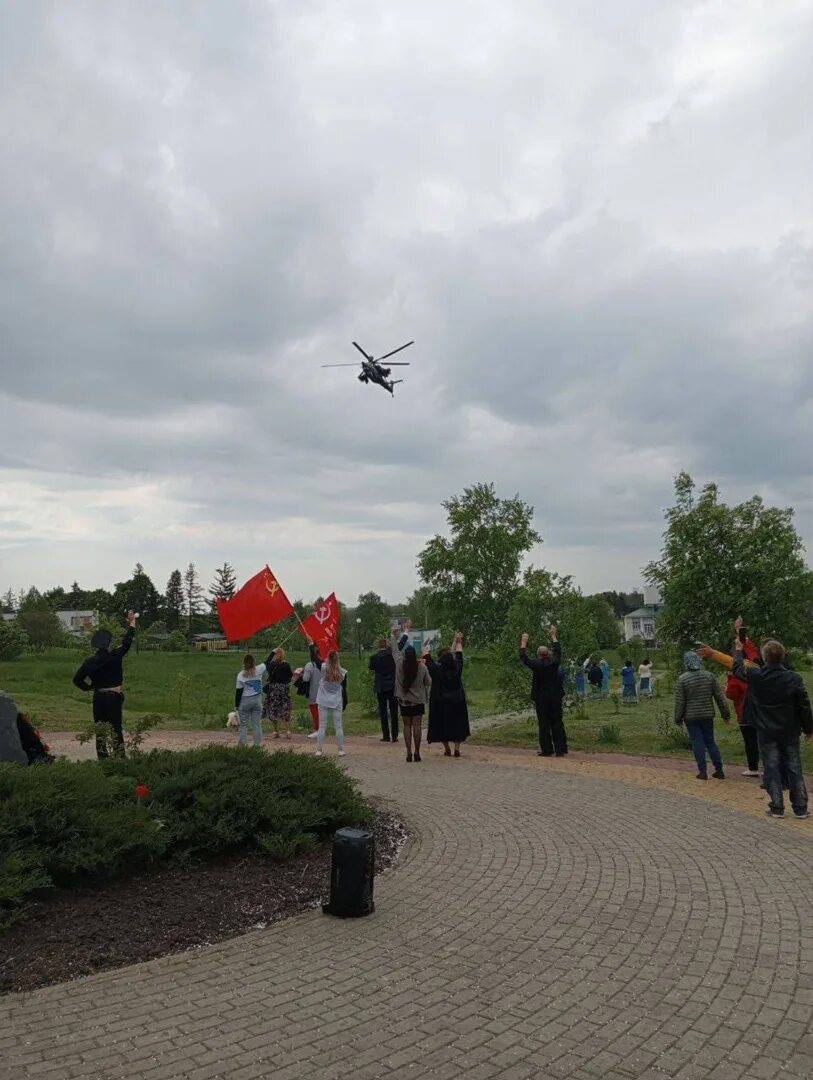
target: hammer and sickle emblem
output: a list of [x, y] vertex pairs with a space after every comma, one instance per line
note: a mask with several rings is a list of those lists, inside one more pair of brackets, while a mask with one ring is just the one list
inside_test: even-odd
[[324, 624], [330, 617], [330, 609], [329, 605], [323, 605], [315, 612], [315, 616], [320, 625]]
[[273, 575], [267, 573], [265, 577], [265, 586], [267, 590], [271, 595], [273, 597], [279, 589], [279, 586]]

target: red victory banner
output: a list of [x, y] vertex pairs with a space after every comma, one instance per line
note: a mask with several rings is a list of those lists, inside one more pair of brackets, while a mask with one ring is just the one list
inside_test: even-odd
[[338, 650], [339, 622], [339, 609], [335, 593], [331, 593], [325, 601], [300, 624], [302, 634], [312, 639], [317, 647], [320, 655], [324, 660], [331, 650]]
[[253, 577], [229, 600], [216, 600], [217, 613], [227, 640], [231, 642], [246, 639], [258, 631], [271, 626], [294, 613], [294, 609], [271, 570], [267, 566]]

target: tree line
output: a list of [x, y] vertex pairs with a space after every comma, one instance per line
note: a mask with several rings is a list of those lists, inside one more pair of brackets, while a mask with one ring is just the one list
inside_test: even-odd
[[[585, 596], [571, 578], [525, 564], [529, 551], [543, 540], [534, 526], [534, 508], [519, 497], [499, 498], [492, 483], [475, 484], [443, 503], [447, 518], [447, 535], [434, 535], [417, 555], [418, 587], [403, 604], [391, 605], [373, 590], [360, 595], [353, 607], [340, 602], [341, 648], [370, 647], [396, 614], [407, 617], [416, 625], [443, 631], [444, 640], [457, 628], [464, 629], [469, 646], [496, 648], [499, 655], [513, 653], [522, 630], [542, 641], [544, 627], [553, 621], [566, 627], [566, 647], [574, 656], [617, 647], [620, 643], [619, 619], [643, 603], [642, 593], [609, 591]], [[644, 579], [659, 589], [663, 602], [656, 623], [659, 640], [679, 648], [701, 640], [727, 648], [732, 618], [741, 614], [754, 635], [772, 634], [790, 647], [806, 649], [813, 645], [813, 576], [805, 561], [803, 544], [793, 524], [793, 510], [766, 507], [759, 495], [733, 507], [721, 502], [716, 484], [707, 484], [699, 491], [687, 472], [674, 478], [675, 504], [666, 511], [661, 556], [643, 568]], [[138, 562], [129, 580], [117, 584], [112, 591], [55, 588], [41, 594], [34, 588], [15, 596], [10, 589], [2, 599], [3, 611], [18, 613], [18, 621], [33, 643], [48, 644], [48, 632], [57, 632], [45, 616], [58, 610], [92, 610], [114, 618], [131, 608], [139, 612], [142, 629], [168, 633], [219, 630], [214, 601], [233, 597], [238, 585], [234, 568], [224, 561], [205, 592], [194, 563], [173, 571], [162, 594]], [[297, 619], [302, 619], [325, 599], [319, 596], [310, 604], [294, 600], [295, 615], [261, 635], [262, 643], [273, 644], [297, 632]]]

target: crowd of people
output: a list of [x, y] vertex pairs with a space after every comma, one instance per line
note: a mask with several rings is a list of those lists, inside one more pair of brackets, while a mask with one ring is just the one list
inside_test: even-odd
[[[611, 668], [607, 658], [590, 655], [580, 667], [574, 660], [570, 665], [572, 683], [576, 697], [580, 699], [602, 700], [609, 697]], [[638, 666], [636, 674], [632, 660], [627, 659], [619, 672], [622, 690], [622, 704], [627, 705], [637, 704], [639, 698], [651, 698], [653, 694], [652, 684], [653, 672], [652, 662], [647, 656]]]
[[[424, 716], [428, 715], [427, 742], [443, 744], [445, 756], [460, 757], [460, 747], [470, 734], [467, 703], [463, 679], [463, 634], [456, 633], [451, 648], [440, 648], [434, 658], [428, 648], [419, 655], [409, 642], [410, 622], [403, 633], [394, 628], [390, 642], [380, 638], [377, 651], [368, 660], [381, 723], [381, 742], [399, 744], [399, 722], [402, 729], [408, 763], [420, 763]], [[247, 745], [249, 728], [253, 729], [254, 746], [262, 745], [262, 719], [271, 724], [273, 738], [291, 738], [292, 689], [307, 698], [313, 729], [307, 738], [316, 740], [315, 755], [322, 756], [329, 723], [333, 724], [339, 756], [344, 756], [343, 712], [347, 705], [347, 674], [335, 649], [323, 658], [312, 640], [308, 642], [309, 660], [302, 670], [293, 671], [282, 648], [274, 649], [264, 663], [257, 663], [253, 654], [246, 654], [236, 680], [234, 710], [230, 715], [232, 725], [238, 729], [238, 745]]]
[[[743, 776], [761, 778], [770, 800], [766, 813], [777, 818], [785, 814], [784, 790], [788, 790], [792, 812], [798, 818], [808, 817], [808, 797], [801, 762], [800, 738], [813, 739], [813, 712], [802, 677], [787, 666], [784, 645], [768, 638], [757, 647], [738, 618], [730, 654], [700, 644], [683, 655], [684, 670], [676, 681], [674, 721], [686, 728], [697, 766], [697, 779], [712, 779], [725, 780], [724, 762], [714, 732], [715, 710], [728, 723], [733, 709], [741, 732], [747, 766]], [[427, 742], [441, 744], [445, 756], [460, 757], [460, 748], [471, 733], [464, 679], [463, 634], [457, 632], [450, 647], [439, 648], [435, 657], [427, 647], [419, 654], [409, 640], [410, 623], [401, 632], [395, 628], [389, 641], [383, 638], [368, 661], [380, 717], [382, 742], [398, 745], [400, 722], [408, 763], [420, 763], [424, 718], [428, 713]], [[314, 642], [309, 640], [309, 660], [301, 670], [293, 671], [282, 648], [274, 649], [263, 664], [247, 653], [237, 675], [231, 724], [237, 728], [239, 745], [246, 746], [250, 727], [255, 747], [262, 744], [264, 718], [271, 724], [273, 738], [291, 739], [292, 688], [308, 700], [316, 756], [323, 755], [328, 726], [332, 720], [339, 756], [345, 756], [343, 713], [347, 706], [347, 674], [335, 649], [322, 658]], [[114, 649], [110, 632], [100, 628], [91, 639], [95, 652], [83, 662], [72, 679], [75, 687], [92, 694], [93, 718], [97, 726], [97, 756], [108, 755], [107, 731], [113, 731], [112, 753], [123, 753], [123, 661], [135, 637], [135, 614], [129, 611], [127, 631]], [[538, 724], [538, 755], [564, 757], [569, 753], [564, 711], [566, 674], [556, 625], [546, 631], [550, 643], [539, 646], [534, 657], [528, 655], [529, 634], [521, 635], [518, 661], [531, 672], [531, 693]], [[31, 764], [50, 760], [48, 749], [9, 696], [0, 694], [0, 760]], [[653, 694], [652, 662], [646, 657], [636, 671], [629, 659], [621, 669], [622, 701]], [[590, 657], [576, 672], [576, 695], [588, 684], [595, 695], [608, 695], [610, 668], [605, 658]], [[725, 692], [702, 660], [715, 662], [729, 671]]]

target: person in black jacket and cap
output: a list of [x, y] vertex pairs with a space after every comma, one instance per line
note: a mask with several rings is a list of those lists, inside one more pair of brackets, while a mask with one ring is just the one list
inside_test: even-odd
[[750, 718], [756, 729], [764, 768], [764, 785], [771, 800], [766, 814], [772, 817], [784, 817], [782, 772], [786, 771], [794, 816], [801, 819], [808, 818], [808, 795], [804, 780], [800, 749], [800, 737], [803, 731], [807, 740], [813, 739], [813, 710], [802, 677], [785, 666], [785, 647], [775, 639], [763, 642], [761, 649], [763, 665], [759, 667], [746, 666], [740, 641], [738, 636], [734, 660], [733, 675], [747, 683]]
[[563, 720], [563, 683], [560, 672], [561, 658], [561, 649], [555, 625], [551, 625], [548, 630], [551, 646], [539, 646], [536, 659], [527, 658], [528, 633], [522, 634], [519, 655], [520, 662], [533, 671], [531, 696], [537, 712], [539, 740], [539, 756], [564, 756], [568, 753], [567, 738]]
[[[97, 630], [91, 640], [91, 646], [97, 650], [94, 655], [86, 659], [73, 677], [73, 685], [85, 692], [93, 692], [93, 719], [96, 724], [109, 724], [113, 729], [116, 745], [115, 754], [124, 755], [124, 745], [122, 723], [123, 701], [123, 658], [130, 649], [135, 635], [136, 617], [131, 609], [127, 614], [128, 628], [124, 635], [120, 646], [111, 650], [112, 634], [108, 629]], [[96, 738], [97, 758], [108, 757], [106, 741], [102, 733], [98, 732]]]
[[369, 658], [369, 670], [374, 673], [374, 689], [377, 699], [382, 732], [382, 742], [398, 743], [399, 733], [397, 701], [395, 697], [395, 679], [396, 669], [395, 660], [387, 641], [383, 638], [378, 641], [378, 651]]

